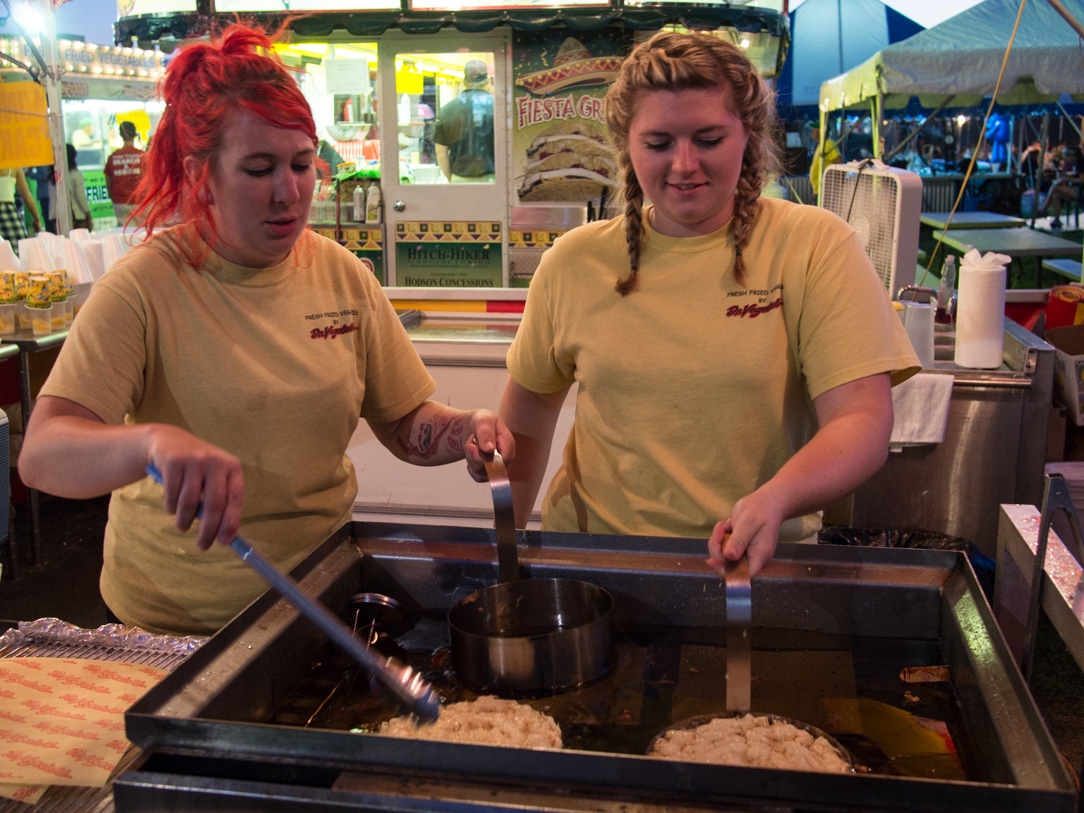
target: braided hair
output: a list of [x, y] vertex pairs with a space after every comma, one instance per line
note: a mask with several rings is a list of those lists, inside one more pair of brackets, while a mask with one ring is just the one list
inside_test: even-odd
[[709, 32], [683, 34], [663, 31], [637, 47], [623, 63], [618, 77], [605, 96], [603, 112], [616, 153], [622, 179], [626, 238], [631, 274], [616, 285], [616, 291], [624, 297], [636, 287], [641, 248], [646, 233], [643, 223], [644, 192], [632, 164], [629, 147], [629, 134], [638, 99], [643, 92], [712, 88], [724, 84], [729, 85], [747, 137], [741, 172], [734, 195], [733, 231], [736, 255], [734, 272], [739, 284], [744, 277], [743, 248], [748, 242], [757, 211], [761, 189], [768, 176], [779, 172], [781, 164], [776, 138], [777, 124], [773, 94], [741, 49]]

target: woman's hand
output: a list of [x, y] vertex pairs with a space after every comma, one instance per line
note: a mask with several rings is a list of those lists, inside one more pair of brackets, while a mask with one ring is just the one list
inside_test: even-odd
[[238, 458], [180, 428], [166, 424], [106, 425], [95, 413], [74, 402], [54, 396], [41, 396], [29, 421], [19, 462], [19, 471], [27, 486], [70, 499], [83, 499], [102, 495], [145, 478], [148, 464], [152, 463], [161, 471], [165, 491], [164, 509], [175, 516], [178, 530], [187, 531], [204, 503], [196, 545], [206, 550], [216, 539], [224, 544], [231, 542], [239, 529], [243, 497], [241, 466]]
[[468, 424], [472, 433], [464, 447], [464, 455], [471, 477], [478, 482], [487, 482], [488, 478], [483, 461], [495, 451], [499, 452], [505, 464], [509, 464], [515, 458], [515, 438], [501, 419], [494, 413], [488, 410], [475, 410]]
[[708, 563], [722, 578], [724, 560], [737, 561], [744, 555], [748, 556], [750, 577], [756, 576], [771, 559], [776, 549], [780, 526], [784, 518], [782, 507], [762, 488], [736, 502], [731, 517], [716, 524], [708, 543], [709, 558]]
[[174, 515], [176, 528], [183, 533], [189, 529], [196, 517], [200, 517], [196, 543], [199, 550], [207, 550], [216, 540], [222, 544], [229, 544], [237, 534], [242, 512], [244, 491], [241, 465], [238, 458], [215, 446], [200, 440], [184, 430], [172, 426], [158, 425], [152, 433], [148, 447], [148, 463], [153, 463], [162, 474], [165, 511]]
[[434, 401], [425, 401], [401, 419], [383, 424], [370, 422], [370, 426], [378, 440], [400, 459], [415, 465], [441, 465], [465, 458], [472, 478], [479, 482], [487, 481], [482, 456], [498, 450], [507, 463], [515, 457], [515, 439], [505, 423], [494, 413], [488, 410], [459, 410]]
[[837, 386], [816, 397], [814, 403], [820, 427], [811, 440], [780, 468], [776, 475], [753, 492], [737, 501], [729, 518], [717, 524], [708, 542], [709, 564], [718, 570], [724, 558], [736, 561], [745, 551], [749, 556], [750, 576], [755, 576], [774, 555], [780, 526], [785, 519], [821, 510], [853, 491], [872, 476], [885, 463], [893, 420], [889, 373], [880, 373]]

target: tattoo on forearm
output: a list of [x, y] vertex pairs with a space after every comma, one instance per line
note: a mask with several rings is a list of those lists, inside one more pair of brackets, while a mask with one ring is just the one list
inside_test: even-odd
[[406, 450], [409, 455], [424, 458], [431, 458], [440, 455], [442, 443], [450, 451], [461, 452], [463, 448], [462, 438], [467, 420], [466, 416], [449, 417], [442, 415], [436, 415], [418, 424], [408, 440]]

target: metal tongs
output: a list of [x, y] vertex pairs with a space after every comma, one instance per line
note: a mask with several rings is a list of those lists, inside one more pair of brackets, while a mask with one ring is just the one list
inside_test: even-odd
[[743, 556], [737, 561], [724, 560], [724, 579], [726, 595], [726, 613], [727, 633], [726, 652], [726, 709], [731, 712], [749, 712], [751, 705], [751, 583], [747, 556]]
[[[440, 698], [431, 686], [410, 666], [392, 657], [384, 657], [360, 643], [346, 625], [323, 605], [305, 594], [296, 582], [259, 554], [241, 536], [236, 536], [229, 545], [240, 558], [267, 581], [273, 589], [359, 663], [384, 690], [411, 713], [424, 720], [436, 720], [440, 712]], [[147, 472], [157, 483], [162, 484], [162, 476], [155, 464], [147, 466]]]

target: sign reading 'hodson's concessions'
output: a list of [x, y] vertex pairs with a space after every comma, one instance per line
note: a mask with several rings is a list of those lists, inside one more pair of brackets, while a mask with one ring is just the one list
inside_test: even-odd
[[124, 732], [124, 712], [169, 671], [144, 665], [94, 660], [28, 657], [0, 659], [0, 796], [34, 803], [49, 784], [102, 787], [130, 746]]
[[498, 222], [396, 222], [395, 227], [396, 285], [406, 287], [418, 286], [431, 287], [498, 287], [502, 285], [502, 225]]

